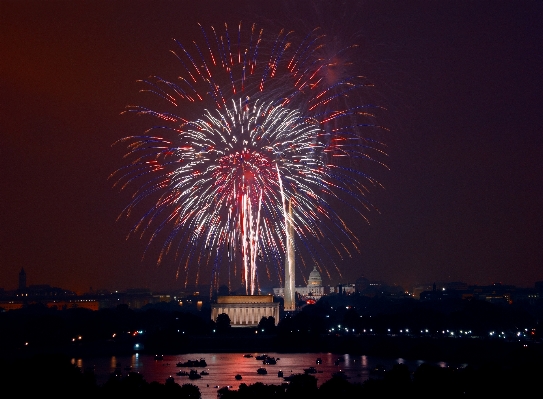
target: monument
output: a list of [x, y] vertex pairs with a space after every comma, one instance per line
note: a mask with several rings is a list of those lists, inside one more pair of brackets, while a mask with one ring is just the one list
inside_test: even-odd
[[274, 317], [276, 326], [279, 321], [279, 303], [274, 301], [273, 295], [226, 295], [217, 297], [217, 302], [211, 305], [211, 320], [216, 321], [219, 314], [226, 313], [230, 319], [230, 325], [233, 327], [256, 327], [263, 317]]
[[285, 278], [284, 301], [284, 311], [292, 311], [296, 310], [295, 291], [295, 262], [294, 239], [294, 230], [292, 214], [292, 203], [289, 199], [288, 210], [288, 217], [285, 218], [286, 247], [285, 266]]

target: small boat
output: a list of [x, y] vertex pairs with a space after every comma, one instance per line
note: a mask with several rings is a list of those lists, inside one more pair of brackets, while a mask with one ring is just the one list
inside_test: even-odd
[[241, 380], [242, 378], [243, 377], [239, 374], [236, 374], [235, 377], [236, 380]]
[[316, 374], [317, 372], [317, 370], [313, 367], [308, 367], [310, 368], [305, 368], [304, 370], [305, 374]]
[[156, 354], [154, 358], [156, 360], [163, 360], [163, 355]]
[[166, 378], [166, 384], [169, 384], [174, 383], [174, 379], [173, 376], [168, 376], [170, 377]]
[[179, 362], [175, 365], [178, 367], [207, 367], [207, 363], [206, 363], [205, 359], [201, 358], [200, 360], [189, 360], [185, 362]]
[[273, 357], [267, 357], [267, 358], [263, 360], [263, 364], [273, 365], [276, 364], [276, 359]]
[[267, 370], [264, 368], [259, 368], [258, 370], [257, 368], [257, 373], [263, 375], [267, 374]]
[[247, 358], [251, 358], [254, 356], [251, 354], [246, 354], [244, 355], [243, 356], [243, 357]]
[[177, 372], [176, 375], [179, 376], [188, 376], [189, 374], [188, 372], [184, 370], [181, 370]]
[[209, 375], [209, 372], [205, 370], [202, 370], [200, 373], [200, 375], [203, 375], [201, 376], [205, 375]]
[[258, 355], [254, 358], [257, 360], [264, 360], [268, 358], [269, 357], [265, 354], [261, 354], [263, 355]]
[[320, 357], [316, 359], [316, 364], [322, 364], [322, 360]]
[[279, 370], [278, 372], [278, 376], [279, 378], [283, 378], [283, 374], [282, 370]]
[[189, 373], [189, 379], [193, 380], [194, 379], [200, 379], [201, 377], [201, 375], [195, 370], [191, 369]]
[[291, 374], [292, 375], [284, 377], [282, 378], [286, 381], [291, 381], [295, 376], [295, 374]]

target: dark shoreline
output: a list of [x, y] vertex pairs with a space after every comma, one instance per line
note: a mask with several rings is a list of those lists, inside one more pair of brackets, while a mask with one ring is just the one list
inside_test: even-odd
[[[514, 342], [492, 339], [458, 338], [434, 338], [383, 336], [351, 336], [339, 337], [331, 336], [309, 337], [305, 339], [285, 340], [273, 335], [257, 337], [241, 333], [224, 336], [193, 336], [174, 341], [149, 342], [138, 352], [152, 354], [158, 353], [174, 355], [188, 353], [318, 353], [326, 352], [341, 354], [364, 355], [392, 359], [421, 360], [427, 362], [445, 362], [458, 365], [467, 364], [475, 366], [490, 363], [505, 365], [528, 361], [532, 362], [543, 361], [543, 346], [535, 342]], [[61, 354], [71, 357], [129, 355], [134, 353], [133, 342], [117, 343], [107, 342], [32, 349], [22, 348], [3, 352], [0, 358], [5, 360], [29, 358], [39, 354]]]

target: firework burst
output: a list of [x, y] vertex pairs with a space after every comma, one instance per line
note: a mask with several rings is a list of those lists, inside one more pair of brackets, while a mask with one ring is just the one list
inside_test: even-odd
[[159, 263], [170, 253], [179, 263], [178, 274], [184, 275], [186, 285], [192, 270], [197, 282], [203, 266], [211, 266], [212, 287], [230, 282], [231, 276], [240, 276], [247, 293], [254, 294], [258, 289], [257, 261], [270, 277], [275, 270], [281, 282], [281, 266], [285, 251], [285, 197], [293, 204], [292, 223], [297, 240], [296, 245], [305, 255], [302, 264], [316, 265], [328, 274], [331, 269], [339, 270], [334, 260], [357, 249], [357, 239], [335, 208], [348, 206], [364, 219], [371, 206], [365, 197], [369, 188], [379, 184], [359, 167], [361, 160], [375, 161], [373, 154], [382, 154], [382, 145], [367, 134], [377, 127], [373, 121], [375, 105], [359, 103], [346, 108], [346, 97], [358, 97], [369, 86], [361, 76], [337, 76], [333, 60], [322, 57], [321, 38], [316, 30], [296, 43], [293, 33], [282, 31], [270, 37], [254, 25], [244, 30], [240, 24], [233, 29], [225, 25], [223, 30], [201, 28], [201, 41], [186, 46], [179, 42], [173, 53], [179, 62], [180, 76], [174, 81], [155, 76], [143, 81], [145, 91], [162, 100], [164, 111], [140, 106], [128, 106], [125, 112], [151, 117], [159, 122], [141, 135], [121, 139], [127, 146], [130, 163], [112, 174], [120, 188], [135, 187], [132, 199], [121, 215], [129, 216], [151, 199], [154, 205], [143, 211], [131, 232], [149, 236], [149, 244], [161, 238], [162, 247], [158, 259]]

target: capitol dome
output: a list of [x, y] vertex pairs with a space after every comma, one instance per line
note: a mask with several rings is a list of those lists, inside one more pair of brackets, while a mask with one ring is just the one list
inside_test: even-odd
[[320, 274], [318, 270], [314, 267], [313, 271], [310, 273], [308, 282], [308, 286], [322, 286], [322, 279]]

